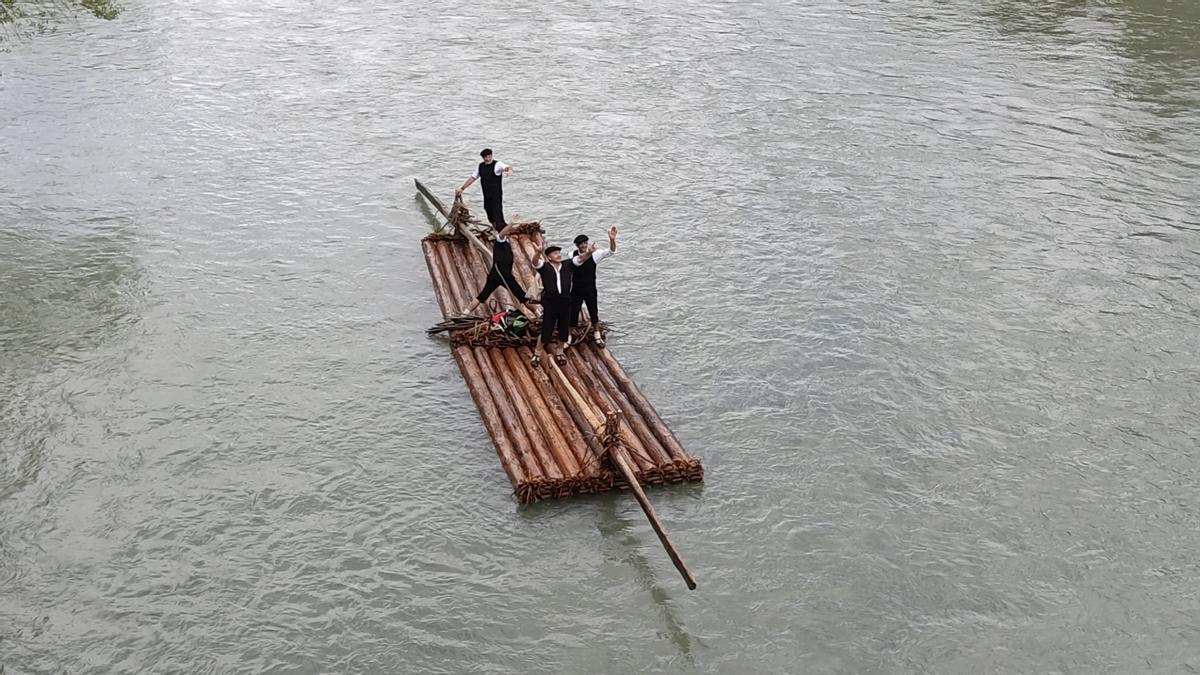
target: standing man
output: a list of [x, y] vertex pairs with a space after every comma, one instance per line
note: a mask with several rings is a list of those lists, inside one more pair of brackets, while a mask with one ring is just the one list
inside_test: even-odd
[[541, 278], [543, 290], [541, 299], [543, 311], [541, 332], [535, 346], [531, 363], [535, 367], [539, 366], [541, 358], [538, 353], [545, 345], [545, 351], [550, 352], [550, 343], [557, 331], [559, 343], [553, 357], [560, 364], [566, 364], [566, 358], [562, 350], [569, 338], [569, 325], [572, 281], [576, 268], [591, 259], [590, 251], [574, 258], [569, 262], [563, 262], [560, 246], [549, 246], [544, 251], [544, 257], [539, 257], [534, 266]]
[[482, 161], [477, 166], [472, 175], [456, 192], [456, 197], [461, 197], [464, 191], [477, 180], [481, 182], [487, 219], [497, 233], [493, 245], [493, 262], [483, 289], [463, 312], [469, 315], [486, 300], [497, 288], [505, 287], [521, 306], [526, 315], [532, 317], [532, 311], [525, 306], [526, 293], [512, 274], [513, 254], [509, 237], [516, 223], [506, 225], [502, 205], [502, 176], [514, 174], [512, 168], [494, 158], [491, 148], [486, 148], [480, 152]]
[[490, 148], [485, 148], [481, 153], [482, 162], [478, 164], [473, 174], [456, 192], [456, 196], [461, 196], [465, 190], [473, 184], [476, 180], [480, 180], [484, 201], [484, 205], [488, 220], [497, 231], [503, 230], [506, 222], [503, 214], [502, 201], [502, 179], [503, 175], [512, 176], [514, 169], [495, 159]]
[[594, 340], [602, 345], [602, 336], [600, 331], [597, 302], [596, 268], [599, 263], [616, 252], [617, 244], [617, 228], [613, 225], [608, 232], [610, 245], [608, 249], [599, 249], [589, 243], [588, 237], [582, 233], [574, 239], [576, 247], [573, 257], [579, 259], [585, 253], [590, 253], [590, 259], [580, 262], [574, 273], [571, 309], [571, 327], [578, 326], [581, 307], [586, 303], [590, 320], [594, 330]]

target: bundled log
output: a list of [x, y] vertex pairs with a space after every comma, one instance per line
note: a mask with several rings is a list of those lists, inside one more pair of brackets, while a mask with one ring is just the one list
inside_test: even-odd
[[570, 471], [558, 463], [557, 458], [548, 451], [543, 440], [544, 432], [538, 428], [528, 401], [524, 396], [514, 394], [498, 374], [507, 370], [503, 366], [498, 371], [490, 354], [493, 350], [477, 347], [470, 348], [494, 397], [498, 400], [505, 424], [513, 434], [519, 435], [526, 457], [530, 457], [540, 469], [543, 481], [558, 485]]

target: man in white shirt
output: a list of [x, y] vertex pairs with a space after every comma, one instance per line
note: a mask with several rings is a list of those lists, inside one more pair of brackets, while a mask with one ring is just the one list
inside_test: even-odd
[[602, 261], [616, 252], [617, 227], [613, 225], [608, 232], [610, 245], [608, 249], [596, 248], [583, 233], [574, 239], [576, 247], [575, 258], [586, 252], [591, 252], [590, 259], [583, 262], [575, 271], [573, 276], [571, 318], [571, 327], [578, 326], [581, 309], [586, 303], [589, 318], [594, 330], [594, 340], [602, 345], [602, 336], [600, 332], [597, 301], [596, 268]]
[[546, 351], [550, 352], [550, 344], [557, 332], [559, 342], [554, 357], [559, 364], [565, 364], [567, 360], [562, 350], [569, 340], [569, 321], [570, 303], [573, 275], [578, 267], [591, 259], [591, 251], [575, 257], [568, 262], [562, 260], [561, 248], [557, 246], [549, 246], [544, 251], [544, 257], [539, 257], [533, 266], [540, 276], [543, 290], [541, 300], [543, 310], [541, 331], [534, 349], [532, 364], [535, 368], [540, 365], [540, 352], [544, 344]]
[[484, 205], [488, 220], [497, 231], [502, 230], [505, 226], [502, 204], [502, 179], [504, 175], [513, 176], [513, 168], [495, 159], [490, 148], [485, 148], [481, 153], [482, 162], [478, 164], [472, 175], [456, 192], [456, 196], [461, 196], [465, 190], [473, 184], [476, 180], [480, 181], [484, 199]]

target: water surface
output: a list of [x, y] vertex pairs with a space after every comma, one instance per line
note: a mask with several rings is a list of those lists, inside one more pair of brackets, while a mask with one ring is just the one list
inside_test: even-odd
[[[135, 0], [115, 22], [81, 20], [13, 45], [0, 62], [0, 671], [101, 672], [1188, 672], [1200, 669], [1200, 274], [1200, 7], [1190, 0], [571, 3], [440, 5], [369, 0], [328, 7], [282, 0], [199, 3]], [[652, 491], [651, 497], [702, 586], [687, 593], [629, 496], [605, 496], [519, 508], [451, 357], [422, 331], [439, 319], [418, 242], [430, 224], [410, 185], [417, 176], [448, 197], [486, 145], [518, 172], [506, 185], [507, 212], [541, 220], [556, 242], [620, 225], [622, 250], [601, 272], [602, 309], [624, 334], [610, 345], [709, 474], [706, 485]]]

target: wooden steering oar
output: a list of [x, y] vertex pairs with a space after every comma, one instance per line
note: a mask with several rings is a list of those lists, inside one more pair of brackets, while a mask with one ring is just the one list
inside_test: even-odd
[[455, 210], [462, 201], [461, 196], [456, 195], [453, 207], [448, 210], [442, 201], [424, 186], [418, 179], [414, 179], [415, 186], [425, 199], [439, 211], [451, 226], [456, 228], [467, 239], [475, 245], [489, 262], [493, 260], [493, 254], [485, 245], [464, 226], [460, 227], [454, 223], [453, 216]]
[[[648, 498], [645, 494], [630, 465], [625, 448], [619, 442], [606, 449], [614, 464], [622, 474], [669, 556], [690, 590], [697, 589], [697, 583], [670, 539]], [[569, 380], [554, 361], [550, 359], [546, 363], [551, 374], [571, 397], [597, 435], [603, 433], [609, 424], [615, 425], [619, 424], [619, 410], [611, 413], [608, 421], [602, 420], [571, 384]]]

